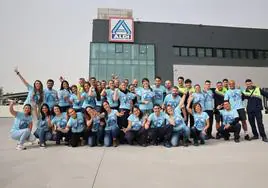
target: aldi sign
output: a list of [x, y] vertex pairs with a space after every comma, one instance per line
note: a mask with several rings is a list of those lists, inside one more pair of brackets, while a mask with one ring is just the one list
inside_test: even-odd
[[109, 41], [112, 42], [134, 42], [134, 26], [133, 19], [125, 18], [110, 18], [109, 21]]

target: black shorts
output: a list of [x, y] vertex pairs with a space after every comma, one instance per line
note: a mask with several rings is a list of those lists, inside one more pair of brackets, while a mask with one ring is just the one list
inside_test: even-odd
[[240, 121], [246, 121], [247, 120], [246, 113], [244, 108], [240, 109], [237, 110], [239, 117]]

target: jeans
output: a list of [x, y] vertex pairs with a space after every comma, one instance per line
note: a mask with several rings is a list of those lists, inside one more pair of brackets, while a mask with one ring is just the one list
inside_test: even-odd
[[197, 128], [193, 126], [191, 129], [191, 132], [195, 143], [199, 141], [197, 140], [201, 140], [203, 143], [205, 139], [204, 140], [205, 135], [204, 135], [203, 131], [198, 130]]
[[242, 124], [238, 123], [235, 125], [230, 126], [230, 128], [226, 129], [224, 129], [224, 125], [222, 125], [219, 129], [220, 134], [225, 138], [229, 138], [230, 135], [228, 134], [231, 132], [235, 133], [234, 134], [235, 139], [239, 139], [240, 137], [239, 133], [240, 135], [241, 125]]
[[98, 131], [96, 132], [89, 131], [91, 132], [89, 132], [88, 141], [88, 145], [92, 147], [93, 146], [95, 146], [100, 143], [103, 143], [103, 136], [104, 132], [103, 127], [99, 127]]
[[163, 126], [158, 128], [150, 128], [148, 131], [148, 137], [152, 144], [154, 144], [159, 143], [163, 141], [165, 142], [169, 142], [171, 139], [172, 134], [173, 130], [173, 127], [172, 126], [168, 124], [168, 125]]
[[178, 146], [179, 144], [180, 137], [183, 137], [184, 139], [184, 141], [188, 139], [190, 135], [190, 131], [189, 127], [186, 126], [184, 127], [180, 130], [175, 132], [173, 131], [171, 139], [171, 142], [172, 146]]
[[146, 130], [143, 126], [141, 129], [137, 131], [131, 130], [127, 131], [125, 135], [125, 139], [126, 139], [129, 145], [132, 145], [134, 140], [135, 140], [141, 145], [145, 144], [146, 143], [146, 139], [148, 134], [148, 130]]
[[112, 145], [112, 141], [118, 137], [120, 131], [118, 127], [114, 127], [110, 130], [105, 130], [104, 143], [105, 146], [108, 147]]
[[36, 137], [36, 138], [40, 138], [39, 139], [40, 144], [44, 144], [45, 142], [46, 141], [51, 139], [52, 137], [52, 133], [49, 131], [42, 129], [37, 129], [34, 134]]
[[15, 140], [18, 140], [20, 145], [23, 145], [30, 135], [31, 131], [29, 128], [25, 128], [27, 129], [22, 129], [14, 131], [11, 133], [11, 138]]

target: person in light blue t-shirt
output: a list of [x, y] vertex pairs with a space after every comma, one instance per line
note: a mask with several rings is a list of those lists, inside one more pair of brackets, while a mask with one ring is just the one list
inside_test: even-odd
[[147, 136], [148, 132], [145, 128], [146, 119], [147, 118], [143, 117], [143, 114], [139, 108], [135, 106], [134, 108], [133, 106], [133, 111], [131, 115], [128, 118], [128, 127], [123, 129], [124, 133], [125, 133], [125, 137], [128, 143], [128, 144], [133, 145], [133, 142], [136, 141], [141, 145], [145, 147], [147, 146], [146, 141]]
[[167, 95], [164, 100], [163, 106], [164, 110], [167, 106], [171, 106], [174, 110], [177, 106], [183, 107], [184, 105], [185, 96], [184, 94], [182, 98], [179, 96], [178, 87], [174, 86], [172, 89], [172, 93]]
[[188, 112], [193, 115], [194, 119], [194, 125], [191, 129], [192, 134], [194, 139], [194, 145], [197, 146], [199, 145], [198, 140], [200, 140], [200, 144], [205, 144], [205, 140], [204, 139], [206, 132], [210, 125], [209, 124], [209, 117], [207, 113], [202, 111], [202, 107], [200, 103], [195, 103], [193, 106], [193, 111], [190, 107], [190, 105], [188, 102], [187, 108]]
[[118, 110], [119, 105], [118, 100], [115, 100], [115, 90], [114, 81], [112, 80], [111, 79], [108, 83], [109, 89], [107, 89], [103, 90], [103, 91], [101, 95], [104, 97], [106, 97], [107, 101], [109, 102], [110, 106], [112, 109], [116, 109]]
[[71, 88], [72, 95], [71, 93], [70, 97], [70, 101], [72, 105], [72, 106], [75, 110], [77, 112], [81, 112], [82, 108], [82, 104], [83, 102], [80, 92], [79, 92], [77, 87], [76, 85], [72, 85]]
[[91, 147], [98, 146], [102, 146], [103, 144], [104, 128], [104, 124], [102, 120], [104, 118], [104, 114], [99, 114], [96, 110], [89, 106], [88, 106], [85, 111], [85, 116], [87, 128], [88, 134], [88, 145]]
[[27, 97], [24, 103], [24, 105], [26, 104], [30, 104], [34, 113], [34, 115], [38, 118], [40, 114], [40, 110], [41, 104], [42, 104], [44, 100], [44, 96], [43, 85], [41, 81], [40, 80], [36, 80], [33, 85], [33, 86], [28, 83], [20, 73], [17, 68], [14, 70], [26, 87], [27, 87], [28, 93]]
[[70, 92], [69, 83], [65, 80], [64, 79], [61, 83], [61, 86], [59, 92], [58, 90], [59, 104], [60, 108], [61, 106], [61, 111], [64, 112], [66, 112], [70, 106], [71, 103], [70, 98], [71, 94]]
[[81, 141], [82, 142], [81, 138], [83, 138], [85, 141], [85, 135], [84, 131], [85, 127], [85, 122], [83, 114], [79, 112], [77, 114], [73, 108], [69, 108], [67, 112], [69, 119], [67, 123], [66, 128], [62, 129], [64, 128], [57, 127], [57, 130], [62, 132], [65, 133], [69, 133], [67, 132], [71, 131], [71, 145], [72, 147], [76, 147], [80, 144], [79, 143], [82, 145]]
[[160, 105], [155, 104], [153, 109], [154, 111], [154, 113], [150, 114], [146, 123], [146, 124], [145, 128], [148, 129], [148, 138], [152, 145], [157, 145], [161, 142], [163, 141], [164, 142], [164, 146], [168, 148], [171, 147], [170, 141], [172, 134], [173, 127], [170, 125], [171, 123], [167, 114], [163, 112], [161, 112], [161, 108]]
[[117, 117], [123, 116], [124, 114], [124, 112], [119, 113], [117, 110], [112, 110], [108, 102], [106, 101], [103, 102], [103, 107], [105, 111], [106, 126], [105, 129], [104, 144], [107, 148], [108, 147], [112, 145], [115, 147], [119, 146], [118, 145], [118, 138], [120, 130], [117, 121]]
[[155, 95], [154, 100], [154, 104], [159, 104], [161, 106], [163, 103], [164, 99], [166, 95], [166, 88], [162, 85], [161, 84], [161, 77], [157, 76], [155, 78], [155, 85], [152, 86], [152, 89]]
[[199, 84], [197, 84], [193, 87], [195, 88], [195, 92], [190, 94], [190, 97], [189, 95], [187, 106], [189, 102], [190, 103], [194, 104], [199, 103], [201, 106], [203, 110], [205, 107], [205, 96], [203, 92], [202, 93], [201, 88]]
[[173, 147], [178, 146], [179, 146], [179, 139], [182, 135], [183, 137], [183, 144], [184, 146], [188, 146], [188, 140], [190, 135], [190, 131], [189, 127], [186, 126], [185, 121], [185, 117], [184, 119], [181, 115], [181, 113], [175, 113], [172, 107], [173, 106], [167, 106], [166, 111], [169, 116], [169, 119], [171, 123], [172, 126], [173, 124], [173, 130], [171, 139], [171, 143]]
[[12, 127], [10, 132], [12, 140], [13, 139], [19, 141], [17, 146], [16, 149], [19, 150], [25, 150], [24, 143], [28, 140], [31, 133], [32, 127], [31, 104], [25, 104], [23, 108], [23, 112], [19, 112], [14, 110], [14, 101], [11, 101], [10, 104], [9, 110], [11, 114], [15, 117], [15, 120]]
[[245, 140], [246, 140], [250, 141], [251, 139], [248, 132], [247, 121], [246, 121], [247, 119], [244, 105], [243, 104], [243, 94], [242, 90], [238, 89], [236, 89], [235, 82], [234, 80], [230, 80], [229, 83], [229, 87], [228, 91], [226, 91], [224, 98], [224, 100], [229, 100], [229, 101], [231, 105], [231, 109], [236, 110], [237, 110], [239, 117], [240, 121], [242, 122], [242, 126], [245, 134]]
[[153, 102], [155, 95], [155, 94], [151, 88], [150, 89], [149, 80], [147, 78], [143, 78], [142, 82], [143, 86], [143, 88], [141, 88], [137, 91], [139, 107], [142, 112], [147, 115], [151, 113], [153, 108]]
[[69, 141], [71, 136], [71, 131], [66, 132], [68, 133], [63, 133], [62, 131], [58, 130], [58, 128], [65, 129], [67, 125], [67, 115], [64, 111], [62, 114], [60, 107], [61, 106], [55, 105], [53, 108], [54, 117], [53, 118], [51, 122], [51, 123], [56, 131], [56, 144], [59, 145], [60, 145], [60, 142], [63, 137], [65, 138], [65, 145], [69, 145]]
[[95, 100], [96, 94], [94, 86], [90, 86], [90, 83], [86, 82], [84, 84], [84, 91], [81, 95], [81, 97], [83, 101], [82, 107], [85, 111], [86, 107], [91, 106], [89, 107], [95, 108], [96, 104]]
[[54, 88], [53, 90], [54, 82], [52, 79], [48, 79], [50, 80], [47, 80], [47, 87], [48, 88], [44, 89], [44, 103], [48, 104], [48, 105], [50, 109], [51, 111], [54, 105], [55, 106], [58, 102], [58, 97], [57, 92]]
[[103, 89], [100, 81], [97, 81], [96, 83], [95, 94], [96, 92], [95, 103], [96, 104], [95, 109], [97, 112], [101, 112], [102, 110], [102, 104], [104, 100], [104, 97], [102, 95], [102, 91], [105, 89]]
[[49, 107], [48, 105], [44, 103], [41, 107], [41, 116], [38, 120], [37, 124], [37, 128], [34, 134], [38, 139], [39, 137], [39, 142], [40, 148], [46, 148], [46, 141], [51, 140], [52, 136], [52, 128], [53, 126], [51, 122], [51, 116], [50, 112]]

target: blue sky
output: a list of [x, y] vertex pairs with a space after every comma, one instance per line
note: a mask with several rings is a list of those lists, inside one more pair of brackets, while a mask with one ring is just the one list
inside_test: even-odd
[[116, 0], [9, 0], [0, 0], [0, 60], [1, 64], [0, 75], [0, 84], [6, 92], [26, 91], [25, 87], [16, 76], [12, 69], [17, 65], [20, 71], [27, 80], [31, 83], [36, 79], [40, 79], [44, 83], [48, 78], [52, 78], [57, 82], [56, 87], [58, 86], [58, 79], [61, 74], [72, 83], [76, 83], [79, 77], [88, 77], [89, 42], [91, 41], [92, 24], [92, 20], [97, 17], [97, 8], [124, 8], [133, 9], [134, 19], [138, 19], [142, 21], [168, 22], [198, 24], [264, 28], [268, 28], [268, 14], [267, 9], [268, 5], [268, 1], [264, 0], [247, 1], [243, 0], [227, 0], [223, 1], [215, 0], [169, 0], [165, 1], [141, 0], [130, 1]]

